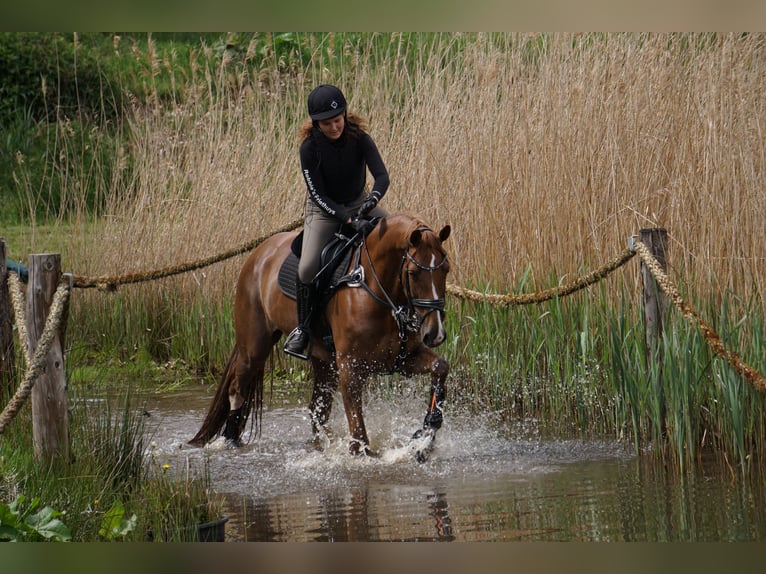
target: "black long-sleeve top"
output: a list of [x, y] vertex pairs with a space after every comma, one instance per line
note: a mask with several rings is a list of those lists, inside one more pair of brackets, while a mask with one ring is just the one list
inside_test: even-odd
[[353, 201], [363, 193], [366, 180], [366, 172], [368, 168], [374, 180], [372, 191], [377, 191], [381, 198], [387, 191], [389, 184], [388, 172], [373, 139], [366, 132], [360, 131], [357, 136], [349, 134], [348, 126], [339, 139], [335, 141], [330, 140], [323, 135], [319, 129], [314, 128], [311, 137], [306, 138], [300, 147], [300, 163], [309, 196], [313, 202], [328, 214], [345, 222], [350, 216], [343, 205]]

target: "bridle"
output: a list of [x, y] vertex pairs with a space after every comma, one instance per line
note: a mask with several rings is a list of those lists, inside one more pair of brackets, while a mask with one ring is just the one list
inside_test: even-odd
[[[420, 269], [432, 273], [440, 268], [447, 262], [447, 255], [443, 254], [442, 260], [433, 265], [427, 265], [418, 261], [410, 250], [414, 247], [409, 239], [402, 257], [399, 268], [399, 275], [406, 301], [405, 305], [397, 305], [383, 286], [375, 270], [365, 239], [362, 239], [362, 248], [366, 253], [369, 264], [370, 271], [379, 289], [383, 296], [378, 296], [364, 280], [359, 283], [376, 301], [389, 308], [399, 328], [400, 348], [394, 367], [395, 372], [401, 367], [406, 355], [406, 343], [408, 339], [408, 333], [414, 333], [419, 331], [423, 323], [431, 313], [438, 312], [443, 321], [445, 313], [445, 301], [443, 297], [434, 299], [418, 298], [413, 295], [408, 272], [408, 262]], [[415, 229], [420, 232], [433, 231], [424, 225]], [[422, 316], [416, 309], [428, 309]]]
[[[420, 323], [422, 324], [431, 312], [438, 311], [442, 319], [444, 318], [445, 298], [429, 299], [417, 298], [413, 297], [408, 273], [405, 267], [406, 261], [410, 262], [420, 269], [431, 273], [441, 268], [448, 259], [445, 253], [440, 262], [434, 265], [425, 265], [416, 260], [410, 250], [412, 246], [410, 240], [401, 261], [399, 275], [402, 282], [404, 292], [408, 302], [408, 306], [413, 309], [418, 308], [429, 309], [426, 313], [420, 317]], [[433, 231], [427, 227], [424, 226], [417, 228], [417, 231]]]

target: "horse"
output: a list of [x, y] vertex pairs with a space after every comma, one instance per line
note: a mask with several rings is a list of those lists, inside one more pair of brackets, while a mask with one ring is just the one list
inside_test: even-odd
[[[351, 455], [373, 455], [363, 417], [362, 398], [365, 383], [371, 374], [397, 372], [407, 376], [429, 374], [431, 383], [425, 418], [412, 437], [417, 460], [425, 461], [432, 447], [436, 432], [442, 425], [448, 362], [433, 350], [445, 341], [445, 309], [446, 279], [451, 266], [443, 245], [452, 231], [447, 224], [436, 234], [417, 214], [399, 211], [380, 219], [366, 237], [355, 236], [346, 242], [356, 242], [356, 252], [345, 270], [353, 280], [336, 286], [312, 320], [312, 340], [310, 358], [313, 374], [313, 388], [309, 406], [312, 435], [316, 443], [325, 432], [334, 397], [340, 391], [351, 437], [348, 448]], [[275, 344], [297, 324], [296, 302], [279, 287], [278, 276], [299, 231], [275, 233], [253, 250], [243, 265], [237, 282], [234, 307], [235, 344], [201, 427], [189, 444], [202, 447], [222, 434], [228, 445], [242, 446], [241, 436], [251, 412], [257, 430], [262, 416], [265, 364]]]

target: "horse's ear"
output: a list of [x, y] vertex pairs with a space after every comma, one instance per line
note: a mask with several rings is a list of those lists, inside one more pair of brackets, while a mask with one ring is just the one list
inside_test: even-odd
[[451, 229], [450, 225], [445, 225], [441, 230], [439, 233], [439, 237], [442, 242], [446, 241], [450, 235], [451, 231]]
[[420, 228], [414, 230], [411, 234], [410, 239], [410, 243], [413, 247], [417, 246], [420, 242], [422, 238], [422, 232]]

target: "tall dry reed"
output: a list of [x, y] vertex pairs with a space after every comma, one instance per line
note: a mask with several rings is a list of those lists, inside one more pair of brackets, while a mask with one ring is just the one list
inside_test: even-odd
[[[106, 273], [145, 269], [209, 255], [272, 230], [300, 216], [305, 194], [298, 167], [296, 134], [310, 89], [319, 82], [337, 82], [347, 93], [351, 108], [367, 116], [391, 173], [392, 185], [385, 202], [389, 209], [412, 209], [437, 225], [449, 221], [455, 230], [450, 242], [456, 283], [509, 289], [530, 265], [534, 285], [544, 286], [551, 276], [571, 275], [595, 266], [624, 248], [639, 228], [661, 226], [669, 229], [671, 271], [694, 296], [731, 290], [745, 296], [766, 294], [766, 266], [760, 240], [766, 233], [766, 151], [763, 88], [766, 78], [764, 35], [546, 35], [444, 34], [432, 42], [414, 42], [404, 34], [401, 51], [370, 46], [335, 48], [346, 65], [335, 75], [326, 72], [334, 67], [320, 59], [300, 75], [286, 78], [269, 69], [243, 76], [221, 67], [199, 69], [174, 106], [137, 110], [131, 122], [131, 147], [120, 152], [130, 157], [132, 178], [114, 180], [110, 210], [88, 248], [72, 254], [78, 267]], [[239, 262], [231, 262], [179, 280], [209, 296], [229, 292]], [[630, 268], [624, 272], [632, 282], [637, 274]]]

